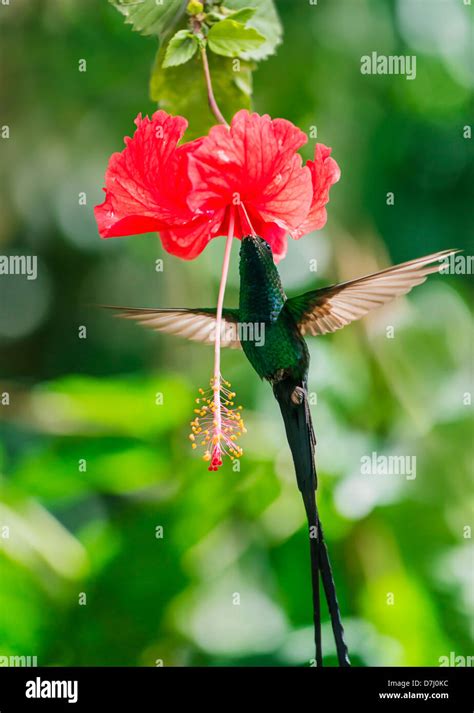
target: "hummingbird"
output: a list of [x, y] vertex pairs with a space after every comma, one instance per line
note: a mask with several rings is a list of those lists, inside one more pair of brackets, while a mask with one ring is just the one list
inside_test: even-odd
[[[308, 523], [312, 587], [314, 634], [317, 666], [323, 665], [321, 636], [320, 585], [321, 581], [330, 616], [339, 666], [346, 667], [351, 665], [343, 627], [333, 574], [316, 501], [318, 481], [315, 460], [316, 440], [311, 417], [308, 392], [309, 352], [305, 337], [309, 335], [318, 336], [337, 331], [371, 311], [410, 291], [413, 287], [424, 282], [429, 274], [438, 272], [444, 261], [458, 250], [445, 250], [403, 263], [363, 277], [289, 297], [285, 294], [269, 243], [257, 235], [249, 235], [241, 240], [239, 272], [240, 276], [239, 308], [233, 309], [225, 308], [222, 313], [221, 346], [241, 348], [257, 375], [269, 383], [280, 409], [295, 470], [297, 485], [302, 497]], [[120, 317], [133, 320], [146, 327], [211, 345], [215, 341], [216, 308], [151, 309], [141, 308], [109, 307]], [[249, 325], [259, 326], [258, 330], [248, 329]], [[246, 325], [246, 330], [238, 329], [239, 325]]]

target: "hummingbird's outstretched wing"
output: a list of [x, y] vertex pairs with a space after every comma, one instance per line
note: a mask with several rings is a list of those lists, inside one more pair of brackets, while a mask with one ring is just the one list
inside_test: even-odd
[[370, 311], [387, 303], [396, 297], [406, 294], [415, 286], [424, 282], [429, 274], [440, 271], [442, 261], [459, 250], [446, 250], [388, 268], [361, 278], [305, 293], [301, 295], [287, 300], [284, 308], [289, 311], [297, 323], [302, 334], [320, 335], [335, 331], [364, 316]]
[[[114, 310], [118, 317], [133, 320], [142, 325], [153, 330], [181, 336], [196, 341], [207, 344], [211, 344], [215, 341], [216, 309], [209, 308], [189, 309], [184, 308], [172, 309], [160, 309], [132, 308], [104, 305], [107, 309]], [[238, 330], [238, 323], [239, 313], [237, 309], [224, 309], [221, 328], [221, 347], [241, 348]]]

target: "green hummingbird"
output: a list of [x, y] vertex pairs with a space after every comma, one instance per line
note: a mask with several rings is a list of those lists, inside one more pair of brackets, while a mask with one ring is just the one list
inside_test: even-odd
[[[319, 336], [338, 330], [398, 296], [408, 293], [411, 288], [424, 282], [427, 276], [440, 270], [441, 263], [457, 250], [446, 250], [394, 266], [373, 274], [288, 298], [285, 293], [273, 257], [271, 246], [261, 237], [250, 235], [242, 239], [240, 251], [240, 292], [238, 309], [224, 309], [222, 314], [221, 345], [241, 349], [258, 375], [270, 383], [281, 412], [295, 468], [297, 484], [302, 496], [308, 522], [312, 580], [314, 630], [317, 666], [322, 666], [320, 610], [320, 577], [328, 607], [340, 666], [350, 666], [350, 662], [330, 562], [316, 503], [317, 476], [315, 464], [315, 450], [316, 440], [312, 423], [308, 395], [308, 373], [310, 360], [305, 335]], [[216, 308], [151, 309], [112, 307], [120, 317], [134, 320], [146, 327], [210, 344], [215, 341]]]

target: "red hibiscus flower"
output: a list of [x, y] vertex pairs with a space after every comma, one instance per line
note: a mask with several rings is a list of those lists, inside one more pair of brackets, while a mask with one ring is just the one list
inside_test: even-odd
[[163, 111], [157, 111], [151, 118], [138, 116], [135, 121], [137, 128], [133, 137], [125, 137], [126, 148], [120, 153], [115, 153], [111, 156], [106, 174], [106, 200], [94, 210], [101, 238], [115, 237], [148, 232], [159, 232], [164, 246], [172, 253], [188, 259], [194, 258], [203, 250], [209, 239], [207, 218], [193, 214], [185, 201], [192, 188], [187, 172], [187, 156], [200, 142], [196, 141], [176, 147], [188, 125], [184, 118], [171, 116]]
[[249, 113], [243, 109], [235, 115], [229, 128], [221, 125], [212, 128], [207, 137], [178, 145], [188, 124], [184, 118], [170, 116], [163, 111], [156, 112], [151, 118], [138, 116], [136, 120], [137, 129], [133, 137], [125, 139], [126, 146], [123, 152], [112, 154], [106, 174], [106, 200], [94, 209], [101, 237], [113, 237], [146, 232], [158, 232], [166, 251], [183, 258], [191, 259], [199, 255], [213, 237], [227, 234], [231, 215], [234, 237], [241, 238], [250, 233], [258, 234], [270, 242], [276, 261], [285, 256], [287, 233], [296, 238], [324, 226], [330, 186], [339, 179], [340, 172], [327, 147], [320, 144], [316, 146], [315, 159], [304, 166], [297, 151], [307, 140], [306, 135], [289, 121]]

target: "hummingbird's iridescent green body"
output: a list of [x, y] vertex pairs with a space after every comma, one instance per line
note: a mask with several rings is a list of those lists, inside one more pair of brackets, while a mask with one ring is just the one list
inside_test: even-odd
[[253, 237], [243, 239], [240, 252], [240, 285], [239, 322], [249, 325], [259, 325], [261, 329], [249, 330], [248, 334], [259, 334], [263, 328], [263, 340], [250, 339], [242, 340], [242, 348], [254, 369], [259, 375], [274, 384], [287, 376], [296, 382], [306, 380], [309, 363], [309, 353], [305, 342], [291, 313], [285, 308], [286, 298], [277, 269], [274, 263], [271, 249], [268, 243], [259, 238]]

